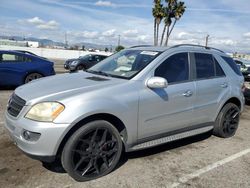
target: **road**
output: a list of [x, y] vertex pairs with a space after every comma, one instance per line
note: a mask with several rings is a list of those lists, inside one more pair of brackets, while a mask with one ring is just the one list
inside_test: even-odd
[[93, 181], [81, 183], [75, 181], [66, 174], [60, 166], [44, 167], [41, 162], [33, 160], [24, 155], [12, 142], [4, 128], [3, 121], [4, 111], [6, 107], [8, 98], [13, 91], [11, 90], [2, 89], [0, 92], [0, 187], [9, 188], [13, 187], [24, 188], [34, 187], [41, 188], [52, 188], [56, 187], [65, 188], [75, 188], [79, 187], [84, 188], [104, 187], [115, 188], [120, 187], [143, 188], [166, 187], [172, 188], [176, 187], [219, 188], [233, 188], [237, 187], [246, 188], [250, 188], [250, 114], [250, 106], [245, 106], [237, 133], [234, 137], [227, 139], [218, 138], [209, 134], [205, 134], [186, 139], [176, 142], [167, 144], [150, 149], [126, 154], [117, 169], [109, 175]]

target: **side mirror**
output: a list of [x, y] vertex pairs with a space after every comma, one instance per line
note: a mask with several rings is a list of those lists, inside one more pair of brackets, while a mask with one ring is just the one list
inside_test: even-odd
[[168, 84], [167, 80], [165, 78], [159, 77], [153, 77], [149, 79], [148, 79], [146, 83], [147, 87], [153, 89], [167, 88]]

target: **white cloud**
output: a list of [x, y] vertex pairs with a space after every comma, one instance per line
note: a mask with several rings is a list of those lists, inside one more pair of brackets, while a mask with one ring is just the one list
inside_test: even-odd
[[38, 17], [34, 17], [26, 20], [28, 21], [26, 22], [37, 25], [46, 23], [41, 19]]
[[126, 37], [137, 37], [138, 35], [138, 30], [136, 29], [132, 30], [127, 30], [123, 32], [123, 36]]
[[35, 25], [36, 28], [43, 30], [54, 30], [58, 29], [58, 28], [60, 24], [54, 20], [46, 21], [43, 20], [38, 17], [34, 17], [29, 19], [23, 20], [18, 20], [19, 23], [27, 23]]
[[110, 30], [105, 31], [101, 34], [105, 37], [114, 37], [115, 35], [116, 29], [112, 29]]
[[115, 3], [114, 5], [113, 3], [109, 1], [104, 1], [100, 0], [96, 2], [95, 5], [98, 6], [112, 7], [115, 7]]
[[248, 33], [244, 33], [243, 36], [245, 38], [250, 39], [250, 32], [246, 32]]
[[90, 32], [92, 31], [83, 31], [79, 36], [83, 37], [84, 38], [90, 39], [94, 39], [98, 37], [99, 35], [99, 33], [95, 31]]

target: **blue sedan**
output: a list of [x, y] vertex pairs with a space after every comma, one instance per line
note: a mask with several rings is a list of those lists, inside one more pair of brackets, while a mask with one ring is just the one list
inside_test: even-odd
[[55, 74], [54, 67], [54, 63], [49, 61], [48, 60], [41, 57], [21, 52], [15, 51], [6, 51], [0, 50], [0, 86], [18, 86], [29, 82], [36, 79], [44, 77], [53, 75]]

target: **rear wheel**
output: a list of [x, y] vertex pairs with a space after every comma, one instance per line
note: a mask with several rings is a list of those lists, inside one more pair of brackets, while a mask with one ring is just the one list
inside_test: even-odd
[[99, 120], [88, 123], [79, 129], [70, 137], [65, 146], [63, 150], [61, 159], [63, 167], [68, 173], [71, 177], [78, 181], [86, 181], [98, 178], [107, 174], [111, 172], [116, 166], [119, 161], [122, 151], [122, 143], [121, 138], [117, 129], [113, 125], [106, 121]]
[[240, 112], [240, 110], [238, 106], [232, 103], [228, 103], [223, 107], [216, 120], [215, 125], [213, 132], [214, 135], [224, 138], [227, 138], [235, 135], [237, 129], [239, 124]]
[[31, 73], [27, 75], [24, 82], [25, 84], [37, 79], [44, 77], [40, 74], [38, 73]]

